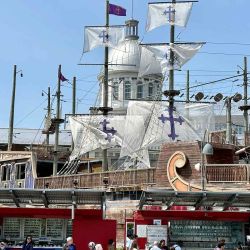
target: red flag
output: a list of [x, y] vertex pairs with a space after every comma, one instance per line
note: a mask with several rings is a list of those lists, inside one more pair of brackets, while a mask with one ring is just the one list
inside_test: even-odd
[[112, 4], [109, 4], [109, 14], [111, 14], [119, 16], [126, 16], [126, 9], [120, 6]]
[[67, 81], [68, 81], [68, 79], [64, 77], [62, 73], [60, 71], [59, 77], [58, 75], [59, 78], [62, 82]]

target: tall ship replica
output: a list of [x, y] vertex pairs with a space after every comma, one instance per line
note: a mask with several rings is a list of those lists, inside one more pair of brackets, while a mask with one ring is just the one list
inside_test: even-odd
[[[213, 102], [202, 101], [203, 94], [199, 93], [195, 96], [196, 102], [189, 99], [189, 81], [186, 87], [186, 101], [180, 101], [180, 91], [175, 88], [174, 71], [179, 70], [206, 44], [202, 42], [175, 42], [175, 26], [186, 27], [195, 1], [177, 1], [148, 3], [147, 32], [163, 25], [170, 25], [169, 41], [165, 43], [142, 43], [139, 38], [139, 21], [132, 18], [126, 21], [124, 25], [109, 25], [109, 14], [125, 16], [126, 10], [119, 6], [111, 4], [106, 0], [106, 24], [102, 26], [86, 26], [84, 32], [84, 53], [89, 53], [98, 46], [104, 46], [104, 63], [98, 78], [100, 85], [99, 101], [95, 107], [90, 107], [90, 114], [76, 114], [74, 106], [72, 114], [65, 115], [66, 128], [70, 129], [73, 141], [71, 145], [61, 146], [59, 139], [59, 127], [64, 121], [60, 116], [60, 83], [66, 80], [61, 73], [61, 65], [58, 70], [57, 111], [56, 117], [52, 118], [48, 107], [47, 119], [43, 133], [47, 135], [46, 145], [13, 145], [13, 150], [1, 151], [0, 174], [1, 179], [0, 202], [4, 205], [0, 210], [0, 237], [14, 244], [18, 243], [25, 234], [32, 234], [37, 241], [60, 245], [66, 236], [73, 234], [77, 243], [84, 248], [85, 241], [99, 241], [106, 250], [107, 241], [113, 239], [119, 247], [125, 244], [124, 236], [138, 234], [138, 248], [143, 249], [155, 240], [164, 239], [169, 243], [178, 242], [186, 249], [212, 249], [221, 238], [225, 239], [227, 248], [232, 250], [237, 242], [247, 243], [250, 234], [249, 217], [250, 196], [249, 192], [248, 135], [247, 96], [244, 101], [245, 133], [246, 139], [244, 145], [236, 145], [231, 125], [231, 112], [227, 112], [227, 133], [215, 130], [214, 104], [224, 98], [225, 103], [242, 100], [241, 94], [237, 93], [231, 97], [225, 97], [221, 94], [216, 95]], [[105, 219], [101, 219], [93, 209], [99, 204], [94, 199], [100, 199], [101, 209]], [[55, 146], [49, 145], [49, 135], [55, 133]], [[63, 205], [71, 209], [71, 214], [66, 210], [62, 213], [56, 210]], [[10, 207], [15, 206], [20, 207], [12, 213], [6, 210], [6, 206]], [[100, 228], [92, 228], [89, 223], [99, 223]], [[84, 225], [88, 225], [89, 232], [83, 230]], [[26, 221], [29, 216], [33, 218], [30, 223]], [[80, 212], [81, 208], [91, 212]], [[168, 80], [167, 90], [163, 87]]]

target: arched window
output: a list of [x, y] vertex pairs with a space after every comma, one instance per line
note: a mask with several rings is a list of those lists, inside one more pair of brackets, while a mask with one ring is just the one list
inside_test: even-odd
[[142, 99], [143, 97], [143, 83], [142, 82], [138, 82], [137, 85], [137, 99]]
[[152, 99], [153, 97], [153, 83], [149, 83], [148, 86], [148, 95], [149, 99]]
[[114, 100], [118, 100], [119, 94], [119, 86], [118, 82], [114, 82], [113, 85], [113, 98]]
[[131, 83], [128, 81], [125, 82], [124, 91], [124, 99], [127, 100], [131, 99]]

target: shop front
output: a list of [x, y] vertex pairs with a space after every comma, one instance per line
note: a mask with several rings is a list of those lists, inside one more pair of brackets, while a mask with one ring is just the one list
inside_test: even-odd
[[140, 203], [140, 210], [136, 211], [131, 219], [127, 219], [126, 226], [126, 234], [131, 234], [131, 232], [138, 235], [138, 243], [140, 250], [150, 246], [155, 241], [165, 240], [168, 244], [177, 243], [185, 249], [213, 249], [220, 240], [224, 239], [226, 243], [226, 249], [234, 249], [240, 241], [244, 246], [248, 244], [247, 239], [249, 238], [250, 226], [250, 214], [247, 210], [250, 204], [250, 193], [209, 193], [201, 192], [197, 193], [187, 192], [178, 193], [173, 191], [149, 191], [143, 193]]
[[102, 244], [103, 248], [107, 249], [109, 239], [116, 240], [116, 221], [103, 219], [103, 212], [102, 210], [104, 197], [104, 193], [100, 191], [80, 190], [25, 190], [19, 189], [10, 191], [5, 189], [0, 191], [0, 203], [6, 205], [15, 203], [18, 207], [9, 206], [0, 208], [0, 240], [6, 242], [8, 245], [7, 249], [21, 249], [21, 245], [26, 236], [32, 236], [35, 244], [35, 249], [57, 250], [62, 249], [67, 237], [72, 236], [78, 249], [88, 249], [88, 242], [93, 241]]

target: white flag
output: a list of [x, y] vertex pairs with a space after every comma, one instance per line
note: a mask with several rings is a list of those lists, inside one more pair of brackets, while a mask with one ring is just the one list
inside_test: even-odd
[[[166, 71], [170, 69], [179, 69], [193, 57], [203, 45], [202, 43], [191, 43], [189, 44], [179, 44], [169, 45], [165, 44], [159, 45], [142, 45], [141, 54], [139, 73], [139, 77], [151, 74], [155, 73], [155, 74], [159, 73], [159, 68], [161, 69], [161, 73], [165, 76]], [[174, 51], [174, 65], [171, 65], [170, 60], [170, 50]]]
[[87, 52], [99, 46], [107, 46], [114, 47], [119, 44], [119, 43], [125, 39], [125, 26], [109, 26], [108, 28], [104, 26], [87, 26], [86, 28], [85, 26], [84, 37], [84, 52]]
[[173, 24], [180, 26], [185, 27], [188, 21], [192, 7], [192, 2], [187, 2], [185, 3], [181, 2], [179, 3], [149, 3], [148, 8], [148, 13], [146, 30], [149, 31], [160, 26], [168, 24], [168, 23]]

